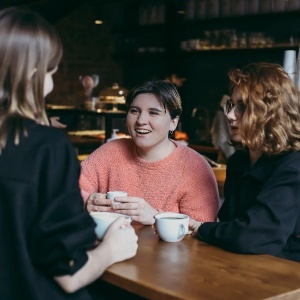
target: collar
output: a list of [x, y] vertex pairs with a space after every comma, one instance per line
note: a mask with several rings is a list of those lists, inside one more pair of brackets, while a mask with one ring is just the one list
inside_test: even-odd
[[235, 157], [232, 162], [231, 158], [227, 164], [231, 165], [231, 169], [230, 173], [234, 175], [241, 176], [247, 176], [249, 175], [263, 181], [269, 177], [273, 171], [277, 161], [282, 157], [282, 155], [268, 156], [263, 154], [251, 168], [250, 163], [250, 156], [248, 151], [239, 150], [231, 157]]

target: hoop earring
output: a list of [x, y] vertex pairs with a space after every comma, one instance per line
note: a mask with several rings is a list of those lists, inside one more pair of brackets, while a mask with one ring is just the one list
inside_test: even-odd
[[169, 133], [171, 135], [173, 135], [174, 131], [170, 130]]

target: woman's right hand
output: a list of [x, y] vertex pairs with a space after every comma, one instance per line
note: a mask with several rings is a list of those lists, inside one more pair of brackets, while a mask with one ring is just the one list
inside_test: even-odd
[[67, 275], [56, 276], [55, 279], [62, 288], [68, 293], [72, 293], [94, 281], [101, 276], [108, 267], [115, 263], [131, 258], [136, 255], [138, 244], [137, 245], [138, 238], [133, 227], [130, 225], [124, 217], [120, 217], [112, 223], [102, 241], [98, 246], [88, 251], [88, 260], [75, 274], [71, 275], [67, 274]]
[[104, 246], [108, 246], [110, 250], [109, 252], [113, 261], [113, 263], [122, 261], [130, 258], [136, 255], [137, 250], [138, 246], [138, 238], [133, 227], [130, 225], [124, 217], [120, 217], [111, 224], [102, 241], [100, 245]]
[[98, 193], [91, 193], [88, 198], [86, 204], [86, 208], [89, 212], [93, 211], [106, 212], [113, 212], [113, 210], [111, 206], [111, 200], [107, 199], [106, 198], [106, 194]]

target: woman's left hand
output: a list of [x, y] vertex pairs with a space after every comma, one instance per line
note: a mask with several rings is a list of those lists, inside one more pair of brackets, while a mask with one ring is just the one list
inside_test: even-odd
[[189, 225], [189, 230], [193, 232], [191, 233], [193, 236], [197, 236], [197, 233], [199, 228], [203, 223], [204, 222], [199, 222], [195, 220], [190, 218]]
[[154, 215], [158, 213], [158, 211], [142, 198], [134, 197], [117, 197], [116, 196], [115, 201], [121, 202], [123, 203], [113, 205], [112, 208], [116, 213], [119, 213], [124, 214], [130, 216], [133, 220], [145, 225], [152, 225], [154, 222]]

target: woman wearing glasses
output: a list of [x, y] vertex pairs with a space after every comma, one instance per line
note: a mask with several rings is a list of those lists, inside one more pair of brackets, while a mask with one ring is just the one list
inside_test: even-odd
[[229, 78], [232, 85], [232, 95], [225, 105], [224, 110], [230, 125], [232, 137], [232, 142], [239, 150], [228, 160], [225, 187], [225, 200], [218, 214], [220, 222], [196, 222], [192, 220], [190, 225], [199, 239], [232, 252], [254, 254], [269, 254], [300, 262], [300, 124], [299, 97], [294, 83], [280, 65], [268, 63], [251, 63], [242, 70], [236, 69], [229, 72]]

